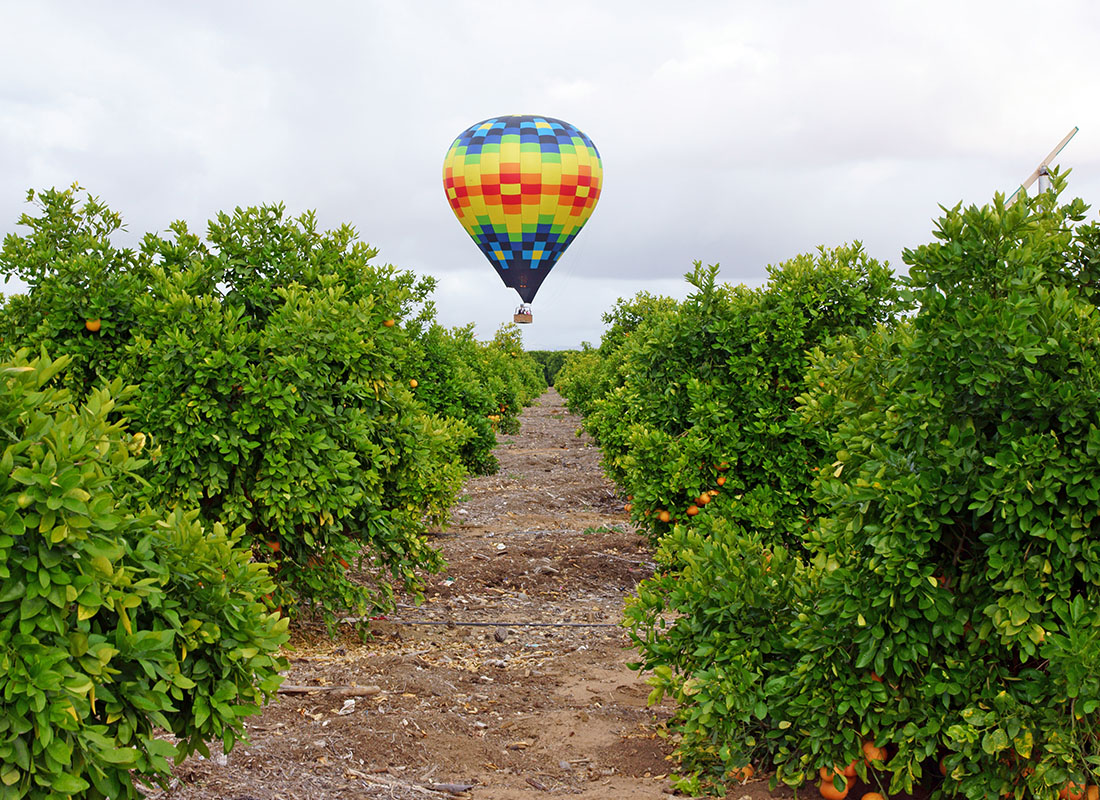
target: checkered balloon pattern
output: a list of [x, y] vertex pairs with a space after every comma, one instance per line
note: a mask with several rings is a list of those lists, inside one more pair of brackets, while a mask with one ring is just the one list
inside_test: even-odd
[[453, 212], [507, 285], [517, 291], [524, 302], [531, 302], [544, 278], [592, 214], [602, 188], [602, 167], [599, 153], [589, 137], [570, 124], [550, 117], [516, 115], [491, 118], [472, 126], [458, 136], [447, 153], [443, 168], [444, 187]]

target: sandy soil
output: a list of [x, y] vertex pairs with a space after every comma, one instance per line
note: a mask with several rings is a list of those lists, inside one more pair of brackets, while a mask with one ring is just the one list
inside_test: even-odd
[[[397, 800], [467, 797], [477, 800], [522, 800], [557, 795], [604, 800], [644, 800], [669, 796], [670, 748], [663, 728], [671, 709], [645, 706], [649, 688], [627, 665], [633, 655], [619, 622], [624, 601], [652, 568], [646, 541], [632, 531], [619, 498], [598, 469], [599, 451], [578, 431], [579, 419], [567, 413], [553, 389], [523, 415], [520, 434], [500, 438], [498, 475], [470, 480], [449, 528], [434, 538], [450, 563], [447, 572], [431, 577], [425, 605], [402, 604], [395, 615], [372, 623], [373, 638], [364, 644], [350, 631], [335, 640], [305, 629], [295, 633], [286, 683], [328, 690], [284, 695], [247, 724], [252, 741], [223, 758], [192, 758], [176, 768], [173, 788], [153, 795], [160, 800], [257, 800], [393, 798]], [[730, 798], [792, 797], [788, 791], [768, 792], [766, 780], [757, 779], [729, 793]]]

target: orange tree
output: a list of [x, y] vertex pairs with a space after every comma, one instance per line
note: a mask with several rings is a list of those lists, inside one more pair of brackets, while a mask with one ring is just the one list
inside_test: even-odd
[[[122, 221], [94, 198], [81, 205], [74, 190], [39, 193], [40, 214], [20, 219], [30, 233], [5, 237], [0, 270], [27, 279], [31, 291], [7, 304], [0, 319], [5, 340], [73, 356], [71, 385], [79, 398], [101, 381], [119, 377], [140, 387], [129, 411], [135, 428], [161, 449], [162, 459], [147, 467], [146, 500], [155, 506], [177, 503], [199, 506], [204, 520], [244, 527], [257, 557], [275, 562], [278, 590], [272, 600], [294, 614], [302, 607], [320, 607], [331, 621], [343, 609], [364, 611], [391, 603], [394, 586], [416, 590], [418, 570], [438, 568], [442, 561], [424, 538], [427, 524], [443, 518], [464, 476], [458, 451], [472, 434], [467, 424], [432, 413], [416, 399], [407, 370], [414, 337], [430, 320], [430, 281], [369, 262], [375, 253], [348, 226], [320, 232], [311, 213], [289, 219], [281, 206], [240, 209], [212, 220], [205, 239], [174, 222], [166, 236], [147, 234], [136, 253], [112, 247], [110, 238]], [[94, 306], [101, 276], [112, 276], [111, 303]], [[82, 296], [101, 317], [100, 331], [88, 331]]]
[[796, 396], [802, 391], [807, 349], [827, 339], [888, 317], [893, 312], [897, 293], [889, 269], [868, 257], [858, 244], [798, 257], [778, 267], [769, 267], [769, 283], [758, 289], [717, 284], [717, 267], [697, 267], [687, 278], [696, 290], [682, 303], [669, 308], [661, 303], [619, 308], [624, 320], [642, 327], [614, 326], [609, 332], [622, 343], [610, 355], [616, 375], [607, 377], [603, 396], [591, 403], [585, 424], [602, 448], [604, 469], [632, 498], [632, 515], [656, 540], [678, 520], [718, 513], [773, 526], [779, 541], [797, 542], [800, 537], [789, 535], [790, 521], [811, 513], [810, 476], [825, 454], [823, 432], [804, 424], [796, 412]]
[[[633, 519], [661, 546], [656, 557], [664, 565], [656, 578], [642, 585], [626, 616], [643, 655], [639, 665], [653, 671], [654, 698], [671, 691], [681, 703], [680, 736], [685, 790], [696, 791], [713, 763], [722, 771], [747, 766], [749, 757], [730, 748], [723, 737], [764, 744], [761, 656], [777, 668], [798, 658], [785, 652], [778, 608], [794, 607], [811, 586], [800, 560], [787, 554], [787, 544], [800, 552], [807, 519], [815, 512], [811, 488], [818, 464], [827, 463], [824, 431], [804, 423], [796, 409], [811, 346], [895, 315], [898, 292], [889, 271], [855, 245], [804, 255], [769, 270], [770, 282], [758, 289], [717, 285], [717, 268], [698, 267], [687, 277], [696, 290], [683, 304], [640, 297], [638, 304], [620, 304], [608, 321], [613, 324], [599, 352], [583, 353], [564, 367], [558, 383], [602, 448], [604, 468], [630, 495]], [[750, 520], [754, 526], [750, 534], [738, 525]], [[750, 579], [767, 574], [764, 585]]]
[[[219, 739], [226, 751], [244, 735], [243, 718], [275, 694], [285, 662], [277, 656], [288, 622], [267, 611], [262, 597], [274, 588], [266, 566], [253, 562], [240, 530], [230, 534], [220, 525], [203, 526], [194, 511], [150, 512], [140, 499], [139, 473], [150, 454], [145, 438], [130, 433], [117, 412], [129, 398], [120, 381], [89, 393], [82, 405], [73, 404], [71, 393], [55, 386], [70, 359], [33, 358], [25, 350], [0, 363], [0, 427], [5, 432], [0, 458], [0, 798], [142, 798], [133, 781], [165, 781], [172, 761], [196, 750], [209, 755], [206, 742]], [[175, 745], [162, 737], [163, 730], [177, 736]]]
[[1079, 200], [1060, 206], [1053, 191], [1008, 207], [1001, 196], [985, 208], [950, 209], [937, 224], [936, 242], [904, 253], [919, 313], [907, 325], [852, 341], [816, 357], [804, 417], [832, 429], [836, 460], [817, 492], [827, 511], [813, 531], [813, 545], [824, 567], [813, 615], [793, 623], [791, 633], [808, 654], [783, 684], [785, 717], [799, 719], [799, 733], [782, 737], [777, 759], [794, 777], [817, 749], [840, 762], [857, 755], [861, 739], [890, 746], [883, 776], [897, 792], [944, 765], [943, 794], [1052, 798], [1074, 794], [1100, 778], [1100, 519], [1097, 501], [1100, 497], [1100, 316], [1095, 303], [1100, 226], [1081, 224], [1087, 207]]
[[419, 569], [440, 567], [441, 561], [424, 536], [428, 522], [442, 520], [464, 477], [457, 451], [471, 433], [465, 424], [433, 415], [417, 402], [404, 368], [414, 334], [398, 320], [412, 317], [431, 287], [408, 274], [368, 264], [374, 253], [347, 227], [320, 233], [311, 215], [288, 220], [279, 206], [237, 210], [210, 223], [206, 244], [177, 224], [170, 240], [147, 236], [143, 248], [157, 256], [152, 289], [141, 314], [144, 326], [131, 345], [133, 377], [143, 387], [134, 419], [164, 447], [163, 465], [149, 479], [152, 495], [163, 502], [181, 500], [198, 503], [211, 518], [246, 526], [258, 554], [275, 562], [280, 589], [274, 600], [295, 614], [304, 603], [331, 616], [338, 609], [384, 608], [392, 602], [393, 585], [414, 589]]
[[642, 291], [629, 300], [619, 299], [611, 310], [602, 316], [607, 327], [597, 348], [592, 348], [589, 343], [583, 343], [582, 350], [568, 354], [556, 376], [555, 384], [565, 399], [569, 410], [586, 417], [592, 410], [595, 402], [623, 383], [624, 377], [620, 369], [623, 361], [623, 347], [641, 326], [654, 323], [667, 313], [674, 312], [678, 304], [671, 298], [655, 295]]
[[48, 344], [52, 354], [68, 354], [73, 360], [60, 378], [82, 398], [98, 381], [119, 375], [126, 358], [125, 348], [136, 320], [135, 299], [148, 288], [150, 260], [142, 252], [115, 246], [110, 238], [124, 226], [121, 217], [93, 196], [80, 203], [80, 187], [75, 185], [65, 190], [30, 191], [26, 200], [37, 207], [39, 214], [24, 213], [17, 222], [29, 230], [25, 235], [7, 234], [0, 250], [0, 269], [6, 280], [16, 277], [28, 285], [27, 293], [6, 296], [0, 320], [0, 339], [11, 353], [22, 346]]
[[517, 433], [519, 429], [519, 416], [524, 406], [529, 405], [546, 387], [542, 371], [536, 361], [523, 350], [522, 335], [519, 326], [513, 323], [506, 323], [497, 330], [494, 336], [480, 352], [480, 367], [485, 378], [498, 403], [500, 430], [505, 433]]
[[857, 332], [821, 346], [811, 359], [797, 413], [804, 425], [825, 432], [828, 455], [813, 491], [817, 509], [809, 528], [788, 519], [783, 528], [798, 547], [786, 548], [775, 534], [776, 518], [745, 508], [697, 515], [690, 525], [678, 525], [660, 541], [661, 573], [641, 586], [627, 617], [656, 691], [677, 698], [684, 788], [695, 790], [726, 781], [747, 763], [775, 770], [776, 779], [797, 786], [809, 779], [843, 789], [848, 780], [831, 769], [854, 763], [857, 774], [896, 793], [921, 783], [936, 796], [1074, 797], [1098, 781], [1100, 717], [1100, 541], [1098, 529], [1100, 426], [1100, 318], [1095, 301], [1099, 226], [1080, 224], [1086, 207], [1078, 200], [1061, 207], [1050, 192], [1007, 208], [1000, 196], [991, 207], [948, 210], [938, 224], [935, 243], [905, 252], [917, 314], [903, 321]]
[[577, 352], [574, 350], [547, 350], [543, 351], [528, 351], [542, 369], [545, 382], [548, 386], [554, 385], [556, 377], [567, 357]]
[[535, 372], [531, 357], [517, 350], [504, 350], [498, 342], [478, 342], [473, 336], [473, 325], [448, 330], [437, 324], [431, 324], [415, 337], [406, 368], [418, 399], [437, 414], [463, 421], [473, 433], [460, 450], [462, 462], [473, 474], [492, 474], [499, 466], [492, 452], [496, 445], [496, 431], [502, 428], [512, 431], [518, 430], [518, 414], [545, 386], [541, 374]]

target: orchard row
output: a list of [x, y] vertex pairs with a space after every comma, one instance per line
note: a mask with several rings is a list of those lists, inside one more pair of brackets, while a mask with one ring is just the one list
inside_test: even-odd
[[[227, 749], [243, 735], [242, 720], [275, 694], [288, 617], [307, 615], [329, 622], [392, 607], [396, 591], [418, 593], [424, 572], [443, 565], [427, 538], [428, 526], [445, 521], [468, 472], [494, 472], [496, 432], [518, 430], [518, 414], [545, 386], [542, 368], [526, 353], [512, 325], [484, 344], [467, 328], [446, 330], [434, 321], [431, 280], [370, 263], [375, 254], [348, 226], [320, 232], [311, 213], [290, 219], [281, 206], [240, 209], [212, 220], [204, 238], [175, 222], [166, 235], [148, 233], [134, 250], [115, 246], [122, 218], [76, 188], [30, 194], [36, 208], [2, 244], [0, 270], [29, 286], [0, 305], [0, 432], [0, 798], [141, 797], [130, 776], [167, 777], [169, 761], [215, 742]], [[158, 727], [179, 737], [178, 746], [157, 737]]]
[[944, 210], [931, 243], [904, 252], [908, 275], [899, 278], [856, 245], [820, 250], [771, 268], [761, 288], [721, 285], [714, 266], [687, 275], [694, 291], [683, 303], [643, 293], [611, 310], [602, 343], [567, 360], [555, 383], [602, 449], [604, 469], [629, 497], [628, 512], [657, 547], [659, 569], [627, 607], [627, 623], [656, 698], [674, 697], [681, 788], [690, 792], [717, 789], [756, 772], [791, 786], [813, 785], [826, 797], [928, 792], [934, 797], [1095, 797], [1100, 769], [1100, 227], [1080, 200], [1060, 205], [1063, 177], [1053, 191], [1008, 206], [1000, 196], [989, 206]]

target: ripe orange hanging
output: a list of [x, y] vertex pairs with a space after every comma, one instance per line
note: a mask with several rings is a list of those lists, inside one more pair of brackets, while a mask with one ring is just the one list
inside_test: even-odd
[[847, 797], [850, 787], [850, 783], [846, 780], [843, 781], [843, 790], [836, 789], [834, 782], [832, 778], [827, 778], [822, 780], [819, 786], [819, 792], [825, 800], [843, 800]]
[[864, 742], [862, 748], [865, 758], [866, 763], [870, 766], [875, 762], [881, 762], [885, 761], [887, 755], [885, 749], [875, 746], [873, 741], [869, 740]]

